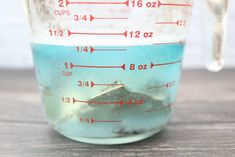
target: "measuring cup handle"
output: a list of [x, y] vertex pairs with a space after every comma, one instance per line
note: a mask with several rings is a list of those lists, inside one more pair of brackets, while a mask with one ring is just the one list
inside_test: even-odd
[[207, 51], [206, 66], [208, 70], [216, 72], [221, 70], [223, 67], [224, 60], [223, 55], [224, 48], [226, 35], [227, 19], [227, 14], [228, 0], [206, 0], [206, 9], [207, 13], [205, 15], [206, 18], [205, 25], [207, 25], [211, 28], [207, 28], [207, 36], [207, 41], [203, 44], [205, 44], [205, 50]]

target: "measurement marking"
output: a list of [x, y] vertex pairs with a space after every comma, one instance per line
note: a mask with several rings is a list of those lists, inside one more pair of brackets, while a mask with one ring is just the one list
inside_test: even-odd
[[147, 89], [161, 88], [170, 88], [174, 86], [175, 84], [175, 79], [174, 81], [168, 82], [161, 85], [151, 86], [153, 87], [148, 87]]
[[92, 15], [90, 15], [90, 22], [92, 22], [94, 20], [126, 20], [129, 18], [125, 17], [95, 17]]
[[164, 3], [159, 0], [158, 3], [158, 8], [161, 6], [169, 6], [182, 7], [192, 7], [192, 4], [186, 3]]
[[125, 86], [125, 84], [97, 84], [91, 81], [91, 87], [98, 86]]
[[91, 53], [92, 53], [96, 51], [97, 52], [103, 52], [106, 51], [104, 52], [110, 51], [112, 51], [123, 52], [128, 50], [124, 48], [120, 49], [116, 48], [118, 49], [107, 49], [99, 48], [95, 48], [91, 47], [91, 51], [90, 49]]
[[77, 103], [77, 102], [90, 104], [103, 105], [120, 105], [120, 106], [124, 105], [124, 101], [123, 100], [115, 102], [102, 102], [88, 101], [78, 100], [74, 98], [73, 99], [73, 104]]
[[86, 53], [88, 52], [92, 54], [92, 53], [97, 52], [110, 52], [108, 51], [113, 52], [111, 51], [116, 52], [122, 52], [127, 51], [127, 48], [95, 48], [91, 46], [81, 47], [77, 46], [76, 48], [77, 52], [82, 53]]
[[160, 25], [164, 24], [168, 24], [166, 25], [170, 24], [174, 24], [178, 25], [179, 22], [178, 21], [176, 22], [157, 22], [154, 24], [162, 24]]
[[163, 42], [155, 43], [152, 45], [164, 45], [177, 44], [183, 44], [184, 42], [185, 41], [181, 40], [177, 42]]
[[94, 2], [96, 1], [91, 2], [83, 1], [72, 1], [66, 0], [66, 6], [71, 5], [69, 4], [84, 5], [124, 5], [129, 6], [129, 0], [121, 2], [112, 2], [102, 1]]
[[123, 121], [121, 120], [94, 120], [94, 122], [99, 123], [121, 123]]
[[166, 106], [165, 106], [161, 108], [157, 109], [151, 109], [144, 111], [147, 112], [149, 113], [150, 112], [155, 112], [167, 109], [171, 107], [170, 105]]
[[75, 35], [90, 35], [105, 36], [123, 36], [127, 37], [127, 31], [126, 31], [123, 33], [91, 33], [77, 32], [71, 32], [69, 29], [68, 31], [68, 36]]
[[148, 89], [161, 88], [163, 88], [167, 86], [168, 85], [160, 85], [158, 86], [150, 87], [146, 88]]
[[175, 22], [155, 22], [155, 24], [160, 25], [175, 25], [180, 26], [184, 25], [185, 21], [183, 20], [179, 20]]
[[162, 66], [174, 64], [182, 62], [182, 60], [177, 60], [179, 61], [170, 62], [157, 64], [151, 63], [150, 68], [151, 69], [156, 66]]
[[74, 67], [81, 68], [87, 68], [102, 69], [111, 69], [120, 68], [124, 70], [126, 69], [126, 65], [124, 64], [120, 66], [95, 66], [81, 65], [76, 65], [72, 63], [70, 63], [70, 68], [73, 69]]

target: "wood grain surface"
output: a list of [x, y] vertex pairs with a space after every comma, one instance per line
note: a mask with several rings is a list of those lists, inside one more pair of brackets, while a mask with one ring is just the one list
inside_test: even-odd
[[0, 70], [0, 157], [71, 157], [75, 156], [88, 157], [153, 157], [157, 156], [176, 157], [184, 157], [188, 156], [203, 157], [230, 157], [235, 156], [235, 70], [225, 70], [219, 73], [213, 73], [199, 70], [183, 71], [182, 82], [179, 90], [177, 102], [173, 106], [174, 110], [171, 121], [167, 127], [158, 134], [150, 138], [140, 142], [125, 145], [107, 146], [99, 146], [80, 143], [72, 141], [56, 133], [47, 123], [42, 111], [33, 70]]

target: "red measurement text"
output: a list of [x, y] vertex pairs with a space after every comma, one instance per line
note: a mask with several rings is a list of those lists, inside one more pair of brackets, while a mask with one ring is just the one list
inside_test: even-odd
[[147, 70], [148, 69], [148, 65], [146, 64], [130, 64], [129, 69], [130, 70], [132, 71], [137, 70], [142, 71], [143, 70]]
[[175, 81], [172, 81], [167, 83], [164, 85], [168, 88], [170, 88], [174, 86], [175, 85]]
[[94, 124], [95, 123], [95, 119], [94, 118], [84, 117], [80, 117], [80, 122], [79, 120], [80, 123], [89, 124]]
[[92, 82], [88, 81], [78, 81], [77, 84], [79, 87], [92, 87]]
[[95, 83], [92, 81], [78, 81], [77, 83], [78, 87], [85, 87], [92, 88], [98, 86], [125, 86], [125, 84], [116, 84], [118, 83], [114, 84], [109, 84], [105, 83], [107, 84], [103, 83]]
[[130, 7], [141, 8], [157, 8], [158, 7], [158, 3], [155, 1], [150, 1], [146, 2], [145, 0], [131, 0], [129, 1], [129, 5]]
[[72, 99], [67, 97], [61, 97], [62, 104], [63, 103], [72, 103]]
[[130, 35], [127, 37], [134, 38], [153, 38], [154, 37], [154, 33], [152, 32], [147, 32], [135, 31], [131, 31], [127, 34]]
[[104, 123], [120, 123], [123, 121], [121, 120], [106, 120], [108, 119], [102, 120], [98, 120], [92, 117], [80, 117], [79, 122], [83, 124], [89, 124]]
[[113, 105], [123, 107], [126, 105], [128, 106], [131, 105], [143, 105], [144, 101], [144, 98], [143, 97], [139, 98], [133, 98], [124, 100], [112, 101], [96, 101], [82, 100], [74, 98], [65, 97], [61, 97], [61, 99], [62, 103], [73, 104], [77, 104], [84, 103], [92, 105]]
[[139, 99], [130, 99], [125, 102], [126, 105], [142, 105], [143, 103], [143, 98]]
[[77, 52], [80, 53], [93, 53], [95, 49], [93, 47], [89, 46], [79, 46], [81, 47], [77, 46], [76, 49]]
[[81, 15], [76, 14], [75, 13], [74, 18], [73, 20], [78, 22], [81, 21], [88, 21], [89, 20], [87, 15], [79, 14]]
[[49, 32], [50, 36], [55, 37], [64, 37], [64, 32], [62, 30], [50, 29]]
[[64, 7], [65, 6], [64, 1], [65, 0], [58, 0], [59, 7]]
[[175, 81], [171, 81], [164, 84], [159, 84], [161, 85], [158, 84], [150, 87], [147, 89], [155, 89], [159, 88], [157, 89], [162, 88], [171, 88], [175, 86]]
[[54, 16], [70, 16], [70, 10], [54, 10], [53, 14], [54, 12]]

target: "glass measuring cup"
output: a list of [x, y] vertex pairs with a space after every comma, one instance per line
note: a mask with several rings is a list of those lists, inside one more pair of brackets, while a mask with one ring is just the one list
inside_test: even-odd
[[[158, 132], [168, 123], [171, 112], [171, 105], [175, 101], [181, 73], [183, 57], [185, 29], [188, 24], [188, 19], [191, 15], [193, 0], [88, 0], [25, 0], [26, 7], [31, 28], [31, 42], [36, 74], [43, 103], [44, 110], [50, 124], [61, 134], [71, 139], [87, 143], [102, 144], [115, 144], [128, 143], [144, 139]], [[218, 57], [213, 60], [219, 61]]]

